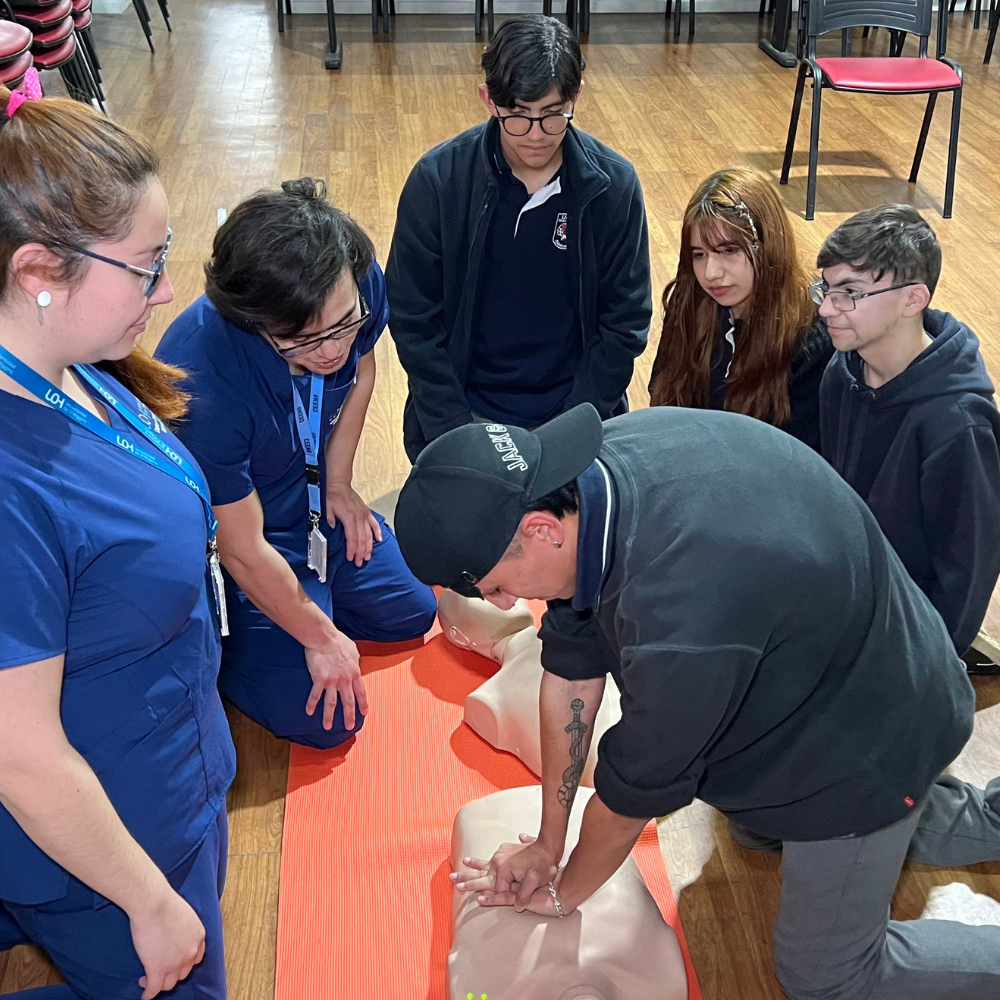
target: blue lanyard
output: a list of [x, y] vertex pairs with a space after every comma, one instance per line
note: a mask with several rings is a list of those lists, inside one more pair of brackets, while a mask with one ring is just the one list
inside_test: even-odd
[[318, 523], [321, 513], [319, 465], [318, 460], [324, 386], [324, 377], [313, 372], [310, 382], [310, 400], [307, 414], [293, 376], [292, 387], [294, 416], [300, 440], [305, 453], [308, 496], [311, 522]]
[[[65, 395], [50, 382], [0, 345], [0, 369], [24, 388], [83, 427], [115, 446], [178, 480], [197, 494], [203, 503], [210, 542], [214, 537], [217, 526], [205, 486], [198, 472], [148, 426], [110, 393], [88, 370], [89, 366], [74, 366], [74, 371], [96, 389], [103, 399], [149, 442], [154, 445], [157, 451], [148, 451], [107, 425], [86, 409]], [[162, 426], [150, 411], [150, 418], [159, 430]]]

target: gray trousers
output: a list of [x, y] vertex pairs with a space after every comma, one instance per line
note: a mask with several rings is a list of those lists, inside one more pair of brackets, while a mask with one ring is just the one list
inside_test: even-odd
[[[774, 966], [781, 985], [792, 1000], [998, 1000], [1000, 996], [1000, 926], [973, 926], [941, 920], [890, 921], [890, 904], [905, 860], [943, 867], [953, 867], [1000, 859], [1000, 777], [990, 782], [985, 792], [952, 777], [942, 777], [905, 820], [870, 835], [815, 842], [784, 842], [780, 909], [774, 928]], [[756, 835], [737, 827], [737, 841], [751, 847]], [[759, 839], [760, 848], [766, 850], [769, 842]]]

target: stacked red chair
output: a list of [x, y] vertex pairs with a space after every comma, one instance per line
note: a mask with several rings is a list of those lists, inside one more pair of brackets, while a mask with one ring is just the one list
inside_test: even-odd
[[14, 21], [32, 34], [31, 52], [34, 65], [39, 71], [58, 70], [71, 97], [86, 103], [96, 102], [104, 110], [103, 95], [87, 50], [80, 40], [75, 29], [73, 0], [4, 0], [4, 5], [9, 9]]
[[0, 84], [10, 89], [17, 87], [23, 79], [26, 72], [33, 64], [31, 49], [33, 37], [30, 30], [10, 20], [0, 20]]
[[74, 30], [83, 46], [90, 61], [94, 76], [99, 88], [102, 82], [101, 73], [101, 67], [91, 33], [92, 19], [92, 0], [72, 0], [72, 17]]

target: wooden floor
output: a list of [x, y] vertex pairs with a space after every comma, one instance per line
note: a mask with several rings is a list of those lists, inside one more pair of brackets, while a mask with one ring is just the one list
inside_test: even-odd
[[[390, 37], [373, 42], [367, 17], [340, 18], [346, 60], [342, 73], [323, 72], [324, 20], [296, 14], [283, 38], [277, 35], [273, 3], [245, 0], [173, 0], [173, 34], [168, 37], [152, 3], [157, 54], [150, 57], [132, 10], [116, 17], [96, 16], [94, 29], [113, 117], [152, 136], [161, 151], [175, 237], [170, 269], [178, 298], [155, 314], [147, 338], [152, 346], [172, 317], [201, 292], [201, 272], [219, 209], [260, 188], [307, 172], [327, 179], [333, 197], [368, 229], [383, 261], [388, 250], [398, 194], [410, 166], [423, 151], [480, 119], [478, 53], [470, 16], [400, 16]], [[638, 169], [647, 200], [655, 288], [662, 288], [676, 263], [679, 216], [694, 187], [713, 169], [743, 163], [778, 178], [795, 72], [781, 69], [759, 52], [756, 15], [699, 15], [696, 42], [673, 44], [659, 15], [597, 15], [586, 51], [588, 88], [577, 110], [577, 123], [631, 159]], [[826, 95], [816, 222], [804, 222], [804, 153], [801, 138], [791, 184], [783, 190], [805, 257], [813, 257], [825, 234], [848, 214], [887, 201], [911, 202], [926, 213], [944, 246], [944, 272], [935, 303], [956, 313], [978, 331], [993, 378], [1000, 378], [1000, 227], [1000, 84], [998, 64], [981, 66], [987, 30], [972, 31], [972, 15], [954, 15], [948, 53], [965, 66], [966, 89], [954, 219], [941, 221], [948, 100], [941, 101], [918, 187], [905, 182], [922, 112], [922, 99]], [[695, 807], [660, 828], [668, 866], [681, 893], [680, 912], [707, 1000], [766, 1000], [781, 997], [770, 970], [769, 926], [776, 913], [777, 859], [750, 854], [733, 844], [709, 811]], [[287, 747], [232, 712], [240, 771], [230, 797], [232, 838], [229, 882], [224, 903], [232, 1000], [270, 1000], [273, 994], [274, 944]], [[379, 381], [356, 466], [356, 486], [371, 501], [399, 488], [407, 470], [400, 432], [405, 381], [387, 336], [378, 345]], [[956, 766], [961, 774], [982, 781], [1000, 771], [1000, 682], [977, 683], [982, 710], [973, 744]], [[898, 917], [918, 916], [930, 884], [962, 880], [1000, 899], [1000, 865], [984, 865], [969, 872], [908, 871], [895, 903]], [[57, 980], [36, 952], [22, 947], [0, 958], [0, 993]], [[655, 334], [629, 391], [634, 406], [643, 405]], [[870, 51], [884, 51], [885, 31], [873, 33]]]

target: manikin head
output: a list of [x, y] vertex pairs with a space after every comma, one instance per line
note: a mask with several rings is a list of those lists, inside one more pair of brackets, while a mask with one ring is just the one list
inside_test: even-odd
[[[583, 85], [582, 75], [585, 65], [578, 41], [568, 27], [556, 18], [538, 15], [510, 19], [502, 24], [480, 60], [486, 76], [479, 89], [480, 98], [491, 115], [499, 120], [501, 145], [507, 162], [514, 169], [542, 170], [554, 160], [561, 147]], [[525, 118], [542, 119], [529, 122]]]
[[576, 479], [594, 462], [603, 439], [601, 420], [592, 405], [582, 403], [532, 432], [520, 428], [492, 423], [473, 423], [450, 431], [427, 446], [417, 460], [399, 496], [394, 526], [403, 556], [419, 580], [448, 587], [464, 595], [484, 598], [502, 609], [512, 608], [517, 598], [548, 600], [571, 598], [575, 592], [579, 509]]
[[817, 259], [823, 278], [810, 288], [820, 304], [820, 314], [825, 317], [833, 345], [839, 352], [858, 351], [887, 345], [895, 338], [923, 335], [923, 311], [928, 307], [939, 277], [941, 268], [941, 248], [933, 231], [917, 211], [908, 205], [887, 205], [859, 213], [836, 228], [824, 242]]
[[327, 375], [346, 365], [356, 336], [370, 314], [357, 283], [371, 267], [376, 255], [370, 239], [351, 217], [328, 202], [324, 183], [307, 177], [284, 182], [279, 191], [262, 191], [239, 204], [216, 233], [211, 260], [205, 266], [207, 296], [223, 316], [252, 335], [262, 335], [284, 359], [309, 371]]

